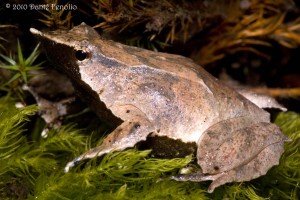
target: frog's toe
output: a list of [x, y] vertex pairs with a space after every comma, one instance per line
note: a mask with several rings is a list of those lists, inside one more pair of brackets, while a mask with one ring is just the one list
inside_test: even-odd
[[200, 182], [210, 180], [214, 180], [221, 176], [222, 176], [223, 172], [222, 174], [210, 175], [206, 175], [199, 171], [200, 172], [197, 172], [189, 174], [184, 174], [173, 176], [170, 178], [173, 180], [179, 181], [183, 181]]
[[210, 185], [208, 189], [208, 192], [211, 193], [213, 192], [215, 188], [226, 183], [231, 181], [227, 179], [231, 177], [227, 175], [227, 172], [223, 172], [219, 174], [209, 175], [203, 174], [203, 173], [199, 171], [200, 172], [190, 173], [192, 174], [187, 174], [172, 176], [171, 179], [173, 180], [180, 181], [184, 181], [199, 182], [211, 180], [213, 181]]
[[65, 174], [66, 173], [69, 172], [70, 168], [74, 167], [76, 163], [77, 163], [82, 160], [82, 156], [80, 156], [75, 159], [67, 163], [67, 164], [64, 169]]
[[235, 181], [235, 173], [237, 173], [233, 170], [232, 170], [228, 172], [223, 172], [219, 174], [213, 175], [214, 179], [213, 181], [208, 188], [208, 193], [212, 193], [214, 190], [216, 188], [227, 183]]

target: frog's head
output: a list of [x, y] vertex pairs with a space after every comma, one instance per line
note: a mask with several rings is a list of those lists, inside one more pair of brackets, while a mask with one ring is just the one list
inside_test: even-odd
[[91, 45], [94, 39], [99, 37], [98, 33], [92, 28], [84, 23], [80, 24], [82, 25], [77, 26], [70, 30], [60, 30], [44, 32], [40, 31], [36, 29], [32, 28], [30, 30], [41, 42], [44, 48], [48, 58], [53, 64], [57, 68], [65, 73], [72, 78], [80, 78], [79, 68], [79, 64], [83, 62], [88, 62], [92, 55], [92, 51], [93, 45]]

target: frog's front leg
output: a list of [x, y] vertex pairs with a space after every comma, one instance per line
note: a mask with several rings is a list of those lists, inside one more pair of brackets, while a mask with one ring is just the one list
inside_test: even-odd
[[74, 166], [78, 162], [82, 160], [93, 158], [97, 156], [101, 156], [107, 153], [114, 151], [120, 151], [133, 146], [137, 143], [146, 139], [149, 134], [154, 131], [154, 127], [151, 123], [141, 111], [135, 107], [128, 105], [123, 106], [118, 108], [118, 113], [122, 112], [127, 113], [124, 122], [119, 126], [103, 140], [103, 142], [100, 146], [96, 147], [81, 155], [72, 161], [67, 164], [65, 168], [65, 172], [68, 172], [70, 168]]

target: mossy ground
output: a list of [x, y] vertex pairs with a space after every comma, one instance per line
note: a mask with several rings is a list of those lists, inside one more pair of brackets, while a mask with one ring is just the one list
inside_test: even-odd
[[47, 138], [41, 137], [39, 133], [41, 129], [37, 118], [33, 116], [38, 109], [35, 105], [22, 108], [15, 108], [15, 102], [10, 98], [1, 97], [0, 103], [0, 199], [7, 199], [138, 199], [222, 199], [226, 198], [233, 199], [299, 199], [300, 167], [299, 143], [300, 139], [300, 115], [292, 112], [280, 113], [277, 117], [275, 123], [279, 125], [282, 129], [293, 141], [285, 144], [285, 152], [281, 159], [280, 165], [273, 168], [264, 176], [249, 182], [227, 184], [216, 189], [212, 195], [206, 192], [209, 182], [200, 183], [180, 182], [172, 181], [167, 178], [177, 173], [179, 169], [187, 165], [194, 158], [190, 156], [180, 159], [159, 159], [148, 157], [150, 150], [140, 151], [134, 149], [108, 154], [100, 161], [92, 160], [76, 168], [65, 174], [63, 170], [66, 163], [76, 156], [85, 151], [90, 147], [91, 138], [83, 134], [84, 130], [77, 130], [75, 126], [69, 125], [64, 126], [57, 130], [50, 130]]

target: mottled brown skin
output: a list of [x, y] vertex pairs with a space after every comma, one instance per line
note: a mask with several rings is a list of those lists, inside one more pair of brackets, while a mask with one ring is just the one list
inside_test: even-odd
[[148, 135], [166, 136], [172, 139], [197, 143], [197, 159], [202, 171], [198, 173], [173, 177], [173, 179], [183, 181], [196, 181], [213, 180], [209, 188], [210, 193], [217, 187], [228, 182], [237, 181], [247, 181], [265, 174], [272, 166], [277, 165], [283, 150], [283, 144], [287, 139], [276, 125], [270, 123], [269, 114], [233, 90], [221, 84], [212, 76], [191, 60], [181, 56], [155, 52], [123, 45], [112, 41], [105, 40], [99, 36], [95, 30], [85, 24], [81, 24], [69, 31], [62, 30], [42, 33], [34, 29], [30, 31], [39, 36], [50, 60], [58, 68], [69, 76], [78, 90], [80, 95], [101, 118], [119, 126], [107, 136], [102, 145], [91, 150], [80, 156], [68, 164], [66, 171], [78, 161], [99, 156], [112, 151], [120, 151], [146, 139]]

